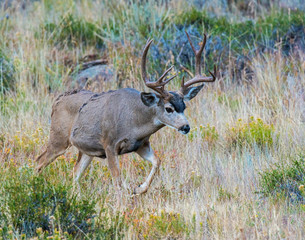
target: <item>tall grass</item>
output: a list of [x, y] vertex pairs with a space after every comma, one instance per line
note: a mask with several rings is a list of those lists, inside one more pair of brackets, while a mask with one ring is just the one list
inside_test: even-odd
[[[14, 7], [0, 12], [1, 20], [0, 24], [1, 52], [0, 58], [8, 64], [6, 75], [1, 75], [0, 111], [0, 239], [14, 238], [23, 239], [36, 236], [43, 239], [49, 236], [66, 239], [80, 238], [127, 239], [301, 239], [304, 234], [304, 202], [294, 200], [285, 193], [297, 192], [302, 197], [304, 179], [298, 179], [298, 171], [303, 171], [303, 165], [296, 165], [304, 155], [305, 143], [305, 94], [304, 50], [299, 49], [286, 53], [282, 47], [283, 36], [289, 29], [289, 25], [298, 24], [304, 27], [304, 12], [279, 9], [274, 3], [271, 15], [266, 15], [264, 10], [258, 7], [254, 15], [247, 15], [238, 8], [239, 1], [235, 1], [226, 14], [215, 7], [200, 9], [195, 3], [185, 6], [185, 1], [70, 1], [46, 0], [27, 4], [25, 9]], [[106, 56], [118, 75], [116, 80], [102, 85], [105, 91], [119, 87], [133, 87], [142, 91], [146, 90], [140, 76], [139, 68], [141, 51], [148, 37], [156, 39], [149, 53], [149, 71], [153, 77], [173, 63], [180, 76], [169, 85], [169, 89], [178, 89], [182, 74], [177, 56], [181, 50], [180, 60], [189, 68], [193, 69], [193, 55], [183, 39], [185, 29], [190, 31], [195, 42], [199, 43], [204, 30], [210, 35], [205, 53], [206, 69], [215, 64], [219, 65], [219, 78], [214, 84], [207, 84], [197, 97], [189, 103], [185, 113], [193, 130], [187, 138], [172, 129], [164, 128], [151, 137], [152, 145], [162, 162], [160, 170], [148, 192], [140, 196], [131, 196], [132, 189], [143, 182], [150, 171], [151, 165], [134, 154], [124, 155], [119, 158], [123, 177], [127, 187], [118, 196], [112, 183], [110, 174], [105, 160], [95, 159], [78, 186], [73, 184], [71, 173], [77, 157], [75, 148], [71, 148], [39, 176], [33, 170], [35, 164], [32, 160], [44, 149], [49, 133], [52, 100], [60, 93], [69, 89], [72, 73], [86, 55]], [[237, 69], [235, 60], [245, 56], [251, 60], [243, 62], [247, 68]], [[241, 72], [239, 81], [235, 81], [235, 71]], [[269, 32], [275, 29], [275, 37]]]

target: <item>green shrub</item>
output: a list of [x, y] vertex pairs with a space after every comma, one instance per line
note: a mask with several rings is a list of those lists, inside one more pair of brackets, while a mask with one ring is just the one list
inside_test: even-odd
[[211, 22], [209, 21], [213, 19], [211, 19], [207, 17], [207, 13], [205, 11], [201, 11], [194, 7], [191, 8], [182, 12], [183, 13], [177, 15], [175, 19], [175, 24], [178, 25], [188, 25], [199, 24], [204, 23], [209, 26]]
[[14, 90], [15, 86], [15, 80], [14, 76], [15, 70], [14, 66], [12, 62], [5, 54], [2, 50], [1, 48], [0, 50], [0, 93], [3, 93], [9, 90]]
[[9, 167], [10, 176], [3, 181], [1, 181], [3, 185], [1, 191], [1, 212], [2, 218], [11, 223], [20, 233], [24, 233], [28, 236], [35, 236], [38, 228], [53, 234], [55, 229], [61, 229], [62, 232], [67, 232], [73, 235], [88, 233], [93, 230], [94, 218], [96, 213], [95, 208], [96, 201], [93, 197], [80, 198], [74, 193], [72, 193], [71, 187], [64, 184], [54, 184], [45, 180], [43, 176], [33, 174], [33, 169], [25, 167], [21, 168]]
[[278, 136], [275, 132], [273, 124], [268, 124], [263, 122], [263, 120], [259, 118], [255, 119], [251, 117], [249, 122], [245, 122], [240, 118], [234, 125], [234, 126], [228, 129], [227, 141], [230, 146], [242, 148], [244, 146], [253, 146], [254, 144], [261, 148], [269, 147], [273, 146], [276, 141], [277, 143]]
[[71, 14], [67, 14], [69, 15], [61, 17], [59, 23], [48, 23], [43, 26], [43, 30], [46, 31], [49, 40], [56, 44], [67, 44], [71, 46], [77, 46], [82, 44], [89, 45], [93, 45], [97, 47], [102, 47], [103, 43], [102, 39], [96, 36], [96, 32], [99, 32], [99, 29], [95, 23], [89, 22], [81, 18], [76, 17]]
[[256, 24], [255, 29], [256, 32], [263, 34], [267, 37], [268, 37], [279, 40], [290, 29], [292, 25], [297, 26], [305, 26], [305, 12], [301, 11], [294, 11], [289, 14], [288, 13], [282, 10], [280, 11], [273, 11], [268, 15], [263, 18], [259, 18]]
[[305, 155], [300, 155], [289, 164], [280, 164], [274, 165], [272, 169], [268, 169], [260, 173], [260, 179], [259, 192], [265, 196], [272, 196], [276, 197], [283, 196], [287, 198], [291, 202], [298, 202], [305, 203], [305, 194], [304, 190], [305, 180]]
[[194, 24], [201, 28], [200, 30], [206, 32], [212, 33], [220, 36], [224, 38], [231, 37], [232, 39], [235, 38], [240, 37], [244, 35], [249, 35], [253, 34], [255, 29], [255, 25], [253, 21], [249, 20], [242, 22], [231, 22], [225, 17], [217, 17], [211, 16], [205, 11], [200, 11], [193, 7], [193, 8], [183, 12], [179, 15], [176, 16], [175, 21], [176, 25], [192, 25]]
[[[32, 237], [39, 237], [39, 239], [45, 239], [49, 236], [55, 239], [83, 239], [85, 235], [91, 239], [111, 239], [122, 238], [124, 233], [125, 223], [121, 212], [115, 212], [107, 207], [105, 200], [107, 193], [106, 191], [99, 194], [83, 191], [80, 196], [73, 188], [73, 183], [67, 179], [60, 179], [57, 174], [59, 170], [55, 165], [49, 166], [42, 175], [37, 175], [32, 167], [31, 161], [21, 167], [13, 158], [0, 166], [0, 239], [14, 239], [19, 235], [22, 239]], [[71, 171], [64, 167], [66, 164], [63, 159], [59, 164], [63, 175], [69, 175], [67, 171]], [[97, 203], [99, 211], [96, 210]]]
[[178, 25], [182, 25], [186, 26], [191, 25], [196, 25], [199, 29], [199, 31], [208, 33], [219, 36], [223, 40], [230, 44], [230, 49], [234, 51], [236, 50], [241, 53], [241, 51], [247, 49], [249, 45], [255, 44], [259, 41], [263, 41], [268, 38], [278, 41], [285, 35], [292, 25], [297, 26], [305, 26], [305, 13], [301, 11], [294, 11], [288, 14], [285, 10], [277, 11], [273, 11], [268, 15], [260, 16], [256, 22], [253, 20], [248, 20], [240, 22], [227, 20], [229, 19], [225, 17], [217, 17], [211, 16], [205, 11], [199, 10], [194, 7], [185, 11], [180, 14], [176, 15], [174, 22]]

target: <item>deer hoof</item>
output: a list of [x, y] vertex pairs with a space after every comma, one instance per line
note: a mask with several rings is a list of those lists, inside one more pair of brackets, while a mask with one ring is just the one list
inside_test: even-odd
[[134, 195], [139, 195], [147, 192], [147, 188], [145, 188], [140, 185], [140, 186], [135, 188], [133, 192]]

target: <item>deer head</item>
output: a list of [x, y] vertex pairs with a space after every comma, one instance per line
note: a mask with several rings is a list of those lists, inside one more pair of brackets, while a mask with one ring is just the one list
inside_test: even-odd
[[[151, 93], [141, 92], [141, 101], [147, 106], [155, 109], [156, 113], [156, 119], [159, 123], [176, 129], [183, 134], [187, 134], [190, 130], [189, 124], [184, 114], [185, 107], [185, 102], [190, 100], [196, 96], [203, 87], [205, 82], [214, 82], [216, 79], [216, 68], [214, 65], [214, 72], [209, 72], [212, 76], [206, 77], [201, 75], [201, 56], [206, 43], [206, 35], [204, 35], [203, 42], [199, 50], [196, 50], [187, 32], [186, 33], [190, 44], [195, 56], [195, 74], [193, 78], [185, 82], [183, 76], [181, 83], [181, 88], [177, 91], [169, 91], [165, 90], [165, 85], [171, 81], [176, 75], [166, 79], [166, 77], [173, 67], [173, 66], [166, 70], [157, 81], [152, 81], [147, 77], [146, 68], [146, 55], [153, 40], [148, 40], [146, 44], [142, 55], [141, 68], [142, 77], [145, 83], [145, 85], [155, 91], [155, 93]], [[191, 86], [197, 83], [204, 83], [198, 86], [193, 87]]]

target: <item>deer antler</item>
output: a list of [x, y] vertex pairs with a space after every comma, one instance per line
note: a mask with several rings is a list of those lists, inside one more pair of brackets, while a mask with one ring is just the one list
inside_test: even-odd
[[193, 51], [195, 55], [195, 76], [191, 79], [185, 83], [184, 82], [184, 76], [181, 83], [180, 93], [184, 93], [188, 87], [196, 83], [203, 82], [214, 82], [216, 79], [216, 66], [214, 66], [214, 70], [213, 74], [210, 70], [209, 73], [212, 75], [209, 77], [205, 77], [201, 75], [201, 56], [207, 40], [206, 34], [204, 34], [203, 42], [199, 50], [197, 51], [194, 46], [190, 38], [189, 34], [185, 31], [186, 34], [189, 42]]
[[146, 59], [147, 53], [151, 44], [153, 40], [154, 39], [148, 39], [143, 51], [141, 63], [141, 71], [142, 77], [147, 87], [148, 87], [159, 93], [164, 99], [168, 99], [171, 95], [169, 92], [164, 89], [165, 85], [171, 81], [172, 79], [176, 77], [176, 75], [175, 75], [170, 78], [166, 79], [163, 82], [163, 79], [167, 76], [168, 72], [172, 70], [173, 66], [172, 66], [164, 72], [158, 80], [154, 82], [150, 81], [146, 73]]

